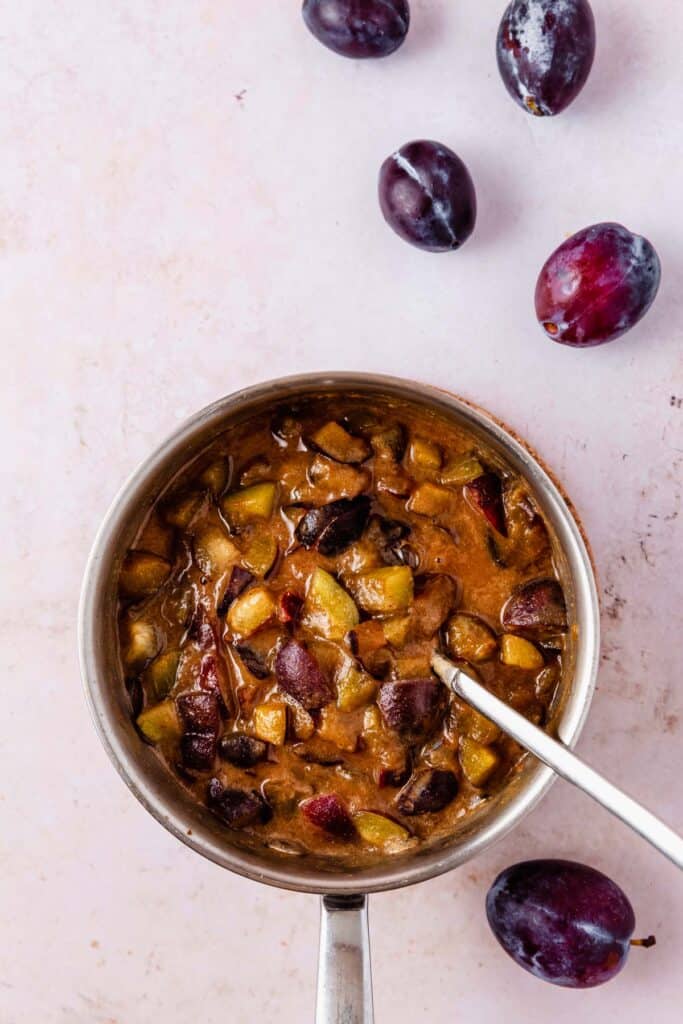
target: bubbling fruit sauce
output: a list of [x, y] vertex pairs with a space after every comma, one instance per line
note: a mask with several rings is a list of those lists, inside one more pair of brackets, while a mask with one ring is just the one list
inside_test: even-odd
[[430, 658], [436, 649], [469, 666], [494, 693], [543, 726], [560, 681], [567, 624], [564, 596], [554, 567], [548, 530], [529, 488], [475, 438], [440, 415], [409, 404], [351, 396], [310, 399], [233, 426], [181, 472], [154, 505], [119, 570], [119, 634], [122, 665], [137, 729], [183, 786], [222, 821], [228, 839], [238, 831], [283, 853], [314, 857], [340, 869], [366, 865], [446, 837], [518, 771], [525, 752], [489, 721], [456, 699], [430, 670]]

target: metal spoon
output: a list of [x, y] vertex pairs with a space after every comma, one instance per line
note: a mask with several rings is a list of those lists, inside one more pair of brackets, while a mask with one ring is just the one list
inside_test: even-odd
[[648, 841], [678, 867], [683, 870], [683, 839], [653, 814], [590, 767], [559, 741], [553, 738], [488, 691], [477, 681], [447, 658], [435, 652], [432, 658], [432, 668], [442, 681], [457, 695], [493, 722], [562, 777], [585, 792]]

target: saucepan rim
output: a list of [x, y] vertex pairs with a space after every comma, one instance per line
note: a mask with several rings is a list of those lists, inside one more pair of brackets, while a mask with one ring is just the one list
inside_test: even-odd
[[203, 435], [210, 439], [222, 425], [251, 405], [283, 402], [298, 395], [337, 392], [367, 393], [407, 400], [464, 419], [520, 469], [543, 505], [565, 557], [574, 592], [576, 651], [573, 681], [559, 718], [558, 735], [573, 747], [583, 728], [594, 692], [599, 656], [599, 601], [591, 557], [578, 517], [560, 488], [528, 445], [487, 412], [441, 389], [397, 377], [351, 372], [327, 372], [278, 378], [227, 395], [193, 415], [160, 444], [121, 487], [97, 532], [84, 574], [78, 618], [78, 638], [81, 672], [90, 711], [101, 741], [122, 779], [145, 808], [178, 839], [210, 860], [252, 880], [295, 891], [322, 893], [370, 893], [407, 886], [436, 876], [467, 861], [511, 831], [545, 796], [555, 777], [553, 771], [538, 763], [497, 816], [466, 837], [464, 842], [353, 872], [326, 872], [309, 869], [300, 860], [270, 860], [218, 838], [189, 809], [181, 814], [151, 783], [140, 760], [126, 748], [123, 731], [134, 728], [115, 714], [108, 695], [112, 674], [100, 645], [101, 618], [106, 612], [104, 596], [111, 585], [113, 553], [117, 541], [159, 468]]

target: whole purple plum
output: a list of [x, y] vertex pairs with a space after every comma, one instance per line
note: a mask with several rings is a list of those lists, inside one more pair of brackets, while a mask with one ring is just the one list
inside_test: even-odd
[[410, 25], [410, 12], [408, 0], [304, 0], [302, 13], [305, 23], [313, 35], [325, 46], [339, 55], [355, 59], [386, 57], [396, 51], [405, 40]]
[[535, 303], [538, 320], [548, 336], [559, 343], [580, 347], [594, 346], [613, 340], [624, 334], [642, 319], [654, 301], [660, 284], [661, 268], [657, 253], [649, 241], [614, 223], [602, 223], [584, 229], [567, 240], [549, 258], [542, 269], [536, 286]]
[[594, 18], [588, 0], [512, 0], [502, 19], [497, 38], [497, 58], [500, 74], [509, 93], [522, 108], [536, 116], [551, 116], [560, 113], [575, 99], [587, 81], [594, 59], [596, 42]]
[[465, 164], [453, 151], [438, 142], [421, 140], [406, 144], [386, 159], [381, 168], [379, 179], [379, 201], [384, 218], [397, 234], [412, 245], [430, 252], [445, 252], [459, 249], [473, 232], [476, 219], [476, 195], [472, 180]]
[[496, 878], [487, 895], [486, 910], [489, 923], [500, 944], [516, 963], [537, 977], [557, 985], [574, 988], [587, 988], [599, 985], [613, 978], [624, 967], [631, 945], [650, 946], [655, 944], [655, 937], [631, 942], [636, 920], [631, 904], [619, 886], [599, 871], [581, 864], [560, 860], [537, 860], [517, 864], [505, 870]]

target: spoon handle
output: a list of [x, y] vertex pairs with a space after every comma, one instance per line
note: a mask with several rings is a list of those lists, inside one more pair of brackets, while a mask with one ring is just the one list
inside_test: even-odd
[[683, 870], [683, 839], [657, 817], [602, 776], [569, 750], [565, 745], [554, 739], [488, 691], [482, 685], [443, 656], [435, 654], [432, 660], [432, 667], [441, 680], [456, 694], [493, 722], [562, 777], [585, 792], [648, 841], [678, 867]]

